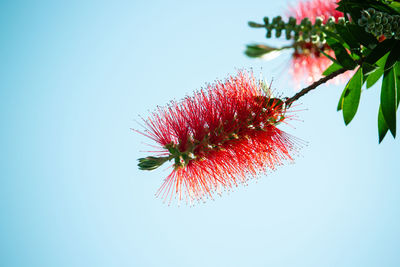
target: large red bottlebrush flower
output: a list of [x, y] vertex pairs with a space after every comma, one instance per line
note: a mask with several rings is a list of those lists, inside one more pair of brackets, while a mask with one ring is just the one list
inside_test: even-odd
[[[334, 57], [334, 53], [326, 43], [313, 43], [311, 41], [303, 41], [299, 42], [294, 45], [295, 50], [292, 57], [292, 67], [290, 71], [294, 78], [296, 84], [299, 84], [304, 81], [309, 84], [321, 78], [324, 70], [328, 68], [332, 61], [325, 56], [320, 51], [322, 50], [329, 55]], [[291, 6], [288, 12], [288, 16], [295, 17], [298, 22], [307, 17], [313, 24], [318, 16], [322, 19], [323, 23], [326, 23], [330, 17], [334, 17], [336, 22], [341, 17], [343, 17], [343, 13], [336, 10], [337, 6], [337, 1], [333, 0], [311, 0], [307, 1], [301, 1], [295, 6]], [[340, 77], [336, 77], [336, 82], [341, 80]]]
[[190, 203], [210, 197], [214, 194], [241, 184], [246, 184], [249, 179], [269, 169], [273, 170], [287, 160], [292, 161], [292, 156], [297, 150], [297, 139], [277, 128], [277, 124], [285, 122], [288, 117], [284, 102], [277, 98], [273, 98], [267, 86], [245, 72], [239, 72], [237, 76], [227, 78], [224, 82], [219, 81], [197, 92], [191, 97], [187, 97], [180, 102], [172, 102], [168, 107], [159, 107], [148, 119], [144, 121], [146, 130], [142, 133], [157, 143], [161, 148], [157, 155], [150, 157], [139, 159], [139, 168], [145, 170], [153, 170], [165, 162], [173, 161], [172, 170], [156, 194], [169, 202], [174, 198], [185, 200]]

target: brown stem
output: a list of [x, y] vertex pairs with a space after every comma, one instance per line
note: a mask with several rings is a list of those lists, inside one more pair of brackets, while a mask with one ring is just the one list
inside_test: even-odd
[[337, 76], [347, 71], [349, 69], [342, 68], [338, 70], [337, 70], [326, 76], [315, 82], [309, 86], [303, 89], [294, 95], [293, 97], [286, 99], [285, 103], [289, 106], [295, 101], [320, 85]]

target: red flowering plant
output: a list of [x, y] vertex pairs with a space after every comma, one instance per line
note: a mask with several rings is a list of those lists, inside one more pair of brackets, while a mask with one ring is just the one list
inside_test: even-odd
[[[263, 82], [256, 80], [251, 73], [241, 72], [222, 81], [217, 82], [179, 102], [173, 102], [168, 106], [159, 108], [145, 120], [145, 130], [141, 132], [159, 145], [159, 151], [154, 155], [139, 159], [139, 168], [143, 170], [154, 170], [167, 162], [171, 163], [172, 170], [156, 194], [170, 203], [174, 198], [191, 202], [212, 198], [214, 194], [241, 184], [246, 184], [249, 179], [269, 170], [273, 170], [286, 161], [291, 161], [301, 145], [299, 140], [278, 128], [278, 124], [285, 123], [294, 115], [289, 115], [292, 104], [310, 91], [346, 72], [350, 73], [348, 81], [339, 100], [337, 111], [341, 110], [346, 126], [354, 117], [358, 108], [364, 83], [368, 89], [382, 77], [378, 123], [379, 143], [389, 130], [395, 138], [396, 130], [396, 113], [400, 100], [400, 3], [394, 1], [372, 0], [338, 0], [336, 10], [332, 7], [337, 3], [318, 0], [299, 5], [286, 23], [279, 15], [271, 20], [264, 18], [264, 24], [249, 22], [250, 27], [267, 29], [267, 38], [271, 38], [274, 30], [276, 38], [285, 33], [287, 39], [294, 42], [289, 47], [295, 48], [294, 61], [303, 56], [305, 70], [315, 70], [321, 77], [289, 98], [277, 98], [272, 96], [271, 89]], [[252, 45], [247, 47], [246, 54], [253, 57], [259, 56], [279, 49], [263, 45]], [[330, 66], [323, 70], [326, 66], [320, 62], [330, 62]]]
[[172, 161], [172, 171], [156, 194], [170, 202], [174, 198], [190, 202], [212, 198], [214, 193], [242, 184], [246, 184], [249, 178], [269, 169], [273, 170], [285, 161], [291, 161], [299, 146], [299, 140], [276, 127], [281, 123], [285, 123], [292, 116], [288, 114], [286, 103], [281, 99], [272, 97], [271, 90], [261, 81], [257, 81], [251, 73], [240, 72], [235, 76], [228, 77], [224, 82], [219, 81], [203, 90], [196, 92], [193, 97], [188, 97], [179, 102], [172, 102], [170, 106], [159, 108], [145, 122], [146, 131], [142, 133], [157, 143], [160, 147], [159, 155], [139, 159], [139, 168], [143, 170], [153, 170], [168, 161]]

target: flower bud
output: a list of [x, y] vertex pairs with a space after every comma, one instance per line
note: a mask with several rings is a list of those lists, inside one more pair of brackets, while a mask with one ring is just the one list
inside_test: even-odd
[[315, 26], [321, 27], [320, 26], [322, 25], [323, 21], [322, 17], [316, 17], [315, 22]]
[[369, 19], [371, 16], [369, 12], [365, 10], [362, 10], [361, 12], [361, 16], [365, 18]]
[[281, 36], [282, 32], [282, 30], [278, 28], [279, 29], [275, 29], [275, 34], [276, 38], [279, 38]]
[[290, 17], [289, 20], [288, 24], [292, 26], [293, 28], [296, 24], [296, 19], [294, 17]]
[[291, 30], [290, 29], [286, 29], [286, 40], [290, 40], [291, 38]]
[[358, 20], [358, 24], [359, 26], [363, 26], [367, 25], [368, 20], [366, 19], [368, 18], [362, 17], [359, 19]]
[[375, 13], [375, 9], [371, 8], [368, 8], [367, 10], [370, 15], [374, 15]]
[[391, 39], [393, 35], [393, 33], [391, 32], [384, 32], [384, 35], [386, 39]]
[[315, 44], [319, 42], [319, 36], [317, 35], [312, 35], [311, 38], [311, 42]]

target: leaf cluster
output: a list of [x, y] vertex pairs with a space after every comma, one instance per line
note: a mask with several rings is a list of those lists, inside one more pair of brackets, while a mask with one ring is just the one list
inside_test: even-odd
[[393, 15], [400, 15], [398, 11], [392, 7], [392, 1], [364, 0], [341, 0], [339, 4], [338, 10], [343, 12], [348, 22], [343, 26], [337, 26], [335, 34], [331, 34], [331, 39], [328, 43], [335, 53], [336, 58], [333, 63], [323, 74], [327, 75], [341, 67], [349, 69], [358, 69], [346, 85], [339, 100], [337, 109], [342, 111], [344, 121], [346, 125], [350, 123], [356, 114], [360, 101], [362, 88], [365, 83], [367, 89], [371, 87], [382, 77], [380, 100], [380, 106], [378, 112], [378, 125], [379, 143], [383, 140], [389, 130], [394, 138], [396, 135], [396, 115], [400, 99], [400, 41], [394, 39], [378, 40], [383, 38], [378, 38], [369, 33], [362, 27], [352, 22], [359, 20], [362, 16], [362, 11], [371, 8]]

